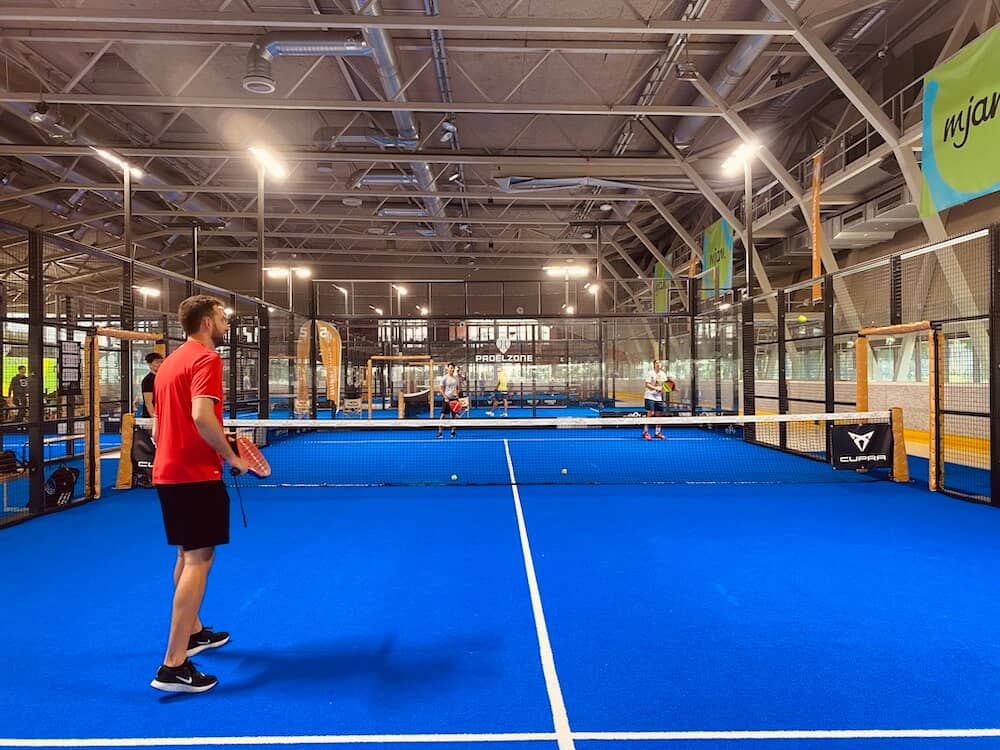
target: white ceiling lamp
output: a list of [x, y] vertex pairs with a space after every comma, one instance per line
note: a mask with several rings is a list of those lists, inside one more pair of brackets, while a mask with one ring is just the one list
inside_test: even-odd
[[613, 207], [611, 203], [609, 203], [605, 202], [600, 205], [600, 210], [604, 212], [608, 212], [612, 211]]
[[96, 155], [106, 162], [115, 166], [124, 172], [126, 169], [133, 178], [139, 179], [144, 176], [144, 172], [140, 168], [131, 166], [128, 162], [107, 150], [91, 146]]
[[460, 176], [459, 172], [456, 171], [446, 179], [450, 182], [454, 182], [458, 180]]
[[457, 127], [453, 119], [449, 118], [441, 124], [441, 134], [439, 139], [441, 143], [447, 143], [453, 141], [457, 133]]
[[252, 155], [260, 167], [271, 177], [278, 180], [284, 180], [289, 174], [285, 166], [270, 150], [263, 146], [255, 145], [248, 148], [249, 153]]
[[32, 123], [39, 124], [46, 122], [48, 118], [49, 107], [42, 99], [34, 108], [29, 118]]
[[572, 265], [561, 265], [557, 266], [546, 266], [542, 268], [548, 276], [570, 278], [583, 278], [589, 276], [589, 268], [586, 266]]
[[587, 231], [582, 234], [582, 238], [586, 240], [589, 240], [593, 238], [593, 233], [589, 231]]
[[363, 205], [362, 199], [354, 197], [344, 197], [341, 202], [344, 206], [353, 207], [359, 207]]

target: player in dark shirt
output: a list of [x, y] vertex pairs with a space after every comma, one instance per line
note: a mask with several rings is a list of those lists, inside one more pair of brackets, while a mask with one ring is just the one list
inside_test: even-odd
[[27, 418], [28, 404], [29, 382], [25, 366], [19, 366], [16, 375], [12, 378], [9, 389], [9, 394], [11, 406], [17, 406], [17, 411], [13, 419], [16, 422], [22, 422]]
[[146, 355], [145, 360], [149, 367], [150, 372], [144, 377], [141, 383], [142, 403], [140, 416], [144, 418], [152, 418], [155, 414], [155, 408], [154, 387], [155, 375], [160, 366], [163, 361], [163, 355], [158, 352], [152, 352]]

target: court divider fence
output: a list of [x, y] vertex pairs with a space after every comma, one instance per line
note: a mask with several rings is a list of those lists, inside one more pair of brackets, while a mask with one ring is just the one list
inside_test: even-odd
[[[1000, 363], [1000, 291], [994, 277], [1000, 265], [1000, 231], [996, 226], [872, 261], [745, 300], [734, 289], [714, 292], [687, 278], [604, 281], [595, 289], [590, 281], [409, 282], [406, 296], [390, 282], [312, 281], [309, 296], [292, 311], [272, 299], [260, 299], [62, 237], [0, 221], [0, 239], [5, 255], [0, 271], [0, 370], [3, 380], [0, 432], [17, 465], [0, 473], [3, 499], [0, 527], [90, 500], [113, 485], [117, 466], [109, 465], [96, 483], [82, 476], [69, 495], [44, 491], [59, 467], [87, 475], [85, 424], [99, 425], [92, 451], [104, 461], [118, 461], [122, 418], [140, 405], [146, 343], [98, 335], [95, 362], [88, 368], [82, 353], [84, 341], [100, 327], [163, 335], [159, 345], [168, 353], [185, 339], [175, 315], [179, 301], [196, 292], [219, 296], [231, 310], [231, 337], [221, 349], [227, 394], [226, 418], [358, 418], [343, 407], [367, 396], [385, 416], [398, 416], [401, 398], [436, 387], [435, 379], [387, 366], [374, 373], [368, 393], [361, 393], [367, 361], [375, 355], [429, 355], [440, 367], [451, 360], [462, 367], [473, 417], [492, 406], [500, 368], [508, 373], [508, 407], [520, 417], [617, 416], [642, 411], [643, 377], [655, 357], [678, 384], [669, 409], [675, 414], [751, 414], [854, 411], [857, 407], [856, 344], [859, 329], [927, 320], [940, 336], [940, 385], [927, 400], [931, 347], [916, 335], [868, 337], [869, 407], [875, 410], [903, 407], [907, 443], [919, 475], [936, 476], [934, 488], [969, 500], [1000, 502], [997, 480], [1000, 378], [990, 377]], [[77, 391], [59, 377], [71, 372], [78, 346]], [[86, 400], [86, 385], [99, 382], [100, 400]], [[26, 378], [10, 393], [21, 366]]]

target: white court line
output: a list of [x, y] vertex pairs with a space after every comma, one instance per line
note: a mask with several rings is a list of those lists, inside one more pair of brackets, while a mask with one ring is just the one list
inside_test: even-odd
[[544, 678], [552, 712], [559, 750], [574, 750], [574, 745], [566, 709], [556, 671], [553, 654], [544, 615], [520, 498], [508, 442], [504, 439], [504, 447], [511, 485], [528, 582], [533, 613], [535, 621]]
[[[18, 739], [0, 738], [0, 748], [30, 747], [134, 747], [195, 746], [245, 746], [342, 744], [427, 744], [547, 741], [561, 740], [557, 733], [539, 733], [351, 735], [247, 736], [119, 738]], [[705, 741], [816, 739], [832, 740], [849, 739], [924, 739], [1000, 737], [1000, 728], [955, 728], [951, 729], [851, 729], [829, 730], [716, 730], [625, 732], [567, 732], [568, 740], [639, 741]]]

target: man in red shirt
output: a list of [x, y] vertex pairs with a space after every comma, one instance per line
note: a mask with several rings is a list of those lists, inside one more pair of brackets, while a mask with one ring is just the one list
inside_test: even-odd
[[154, 384], [156, 409], [152, 434], [157, 447], [152, 480], [158, 491], [168, 544], [179, 548], [174, 573], [175, 593], [166, 656], [150, 686], [168, 692], [203, 692], [217, 685], [216, 677], [199, 672], [188, 657], [229, 642], [229, 634], [203, 627], [199, 613], [216, 546], [229, 542], [229, 498], [221, 476], [223, 459], [238, 475], [247, 472], [247, 462], [233, 452], [222, 425], [223, 393], [223, 364], [215, 348], [222, 344], [229, 327], [222, 301], [200, 294], [184, 300], [179, 307], [179, 319], [188, 339], [162, 362]]

